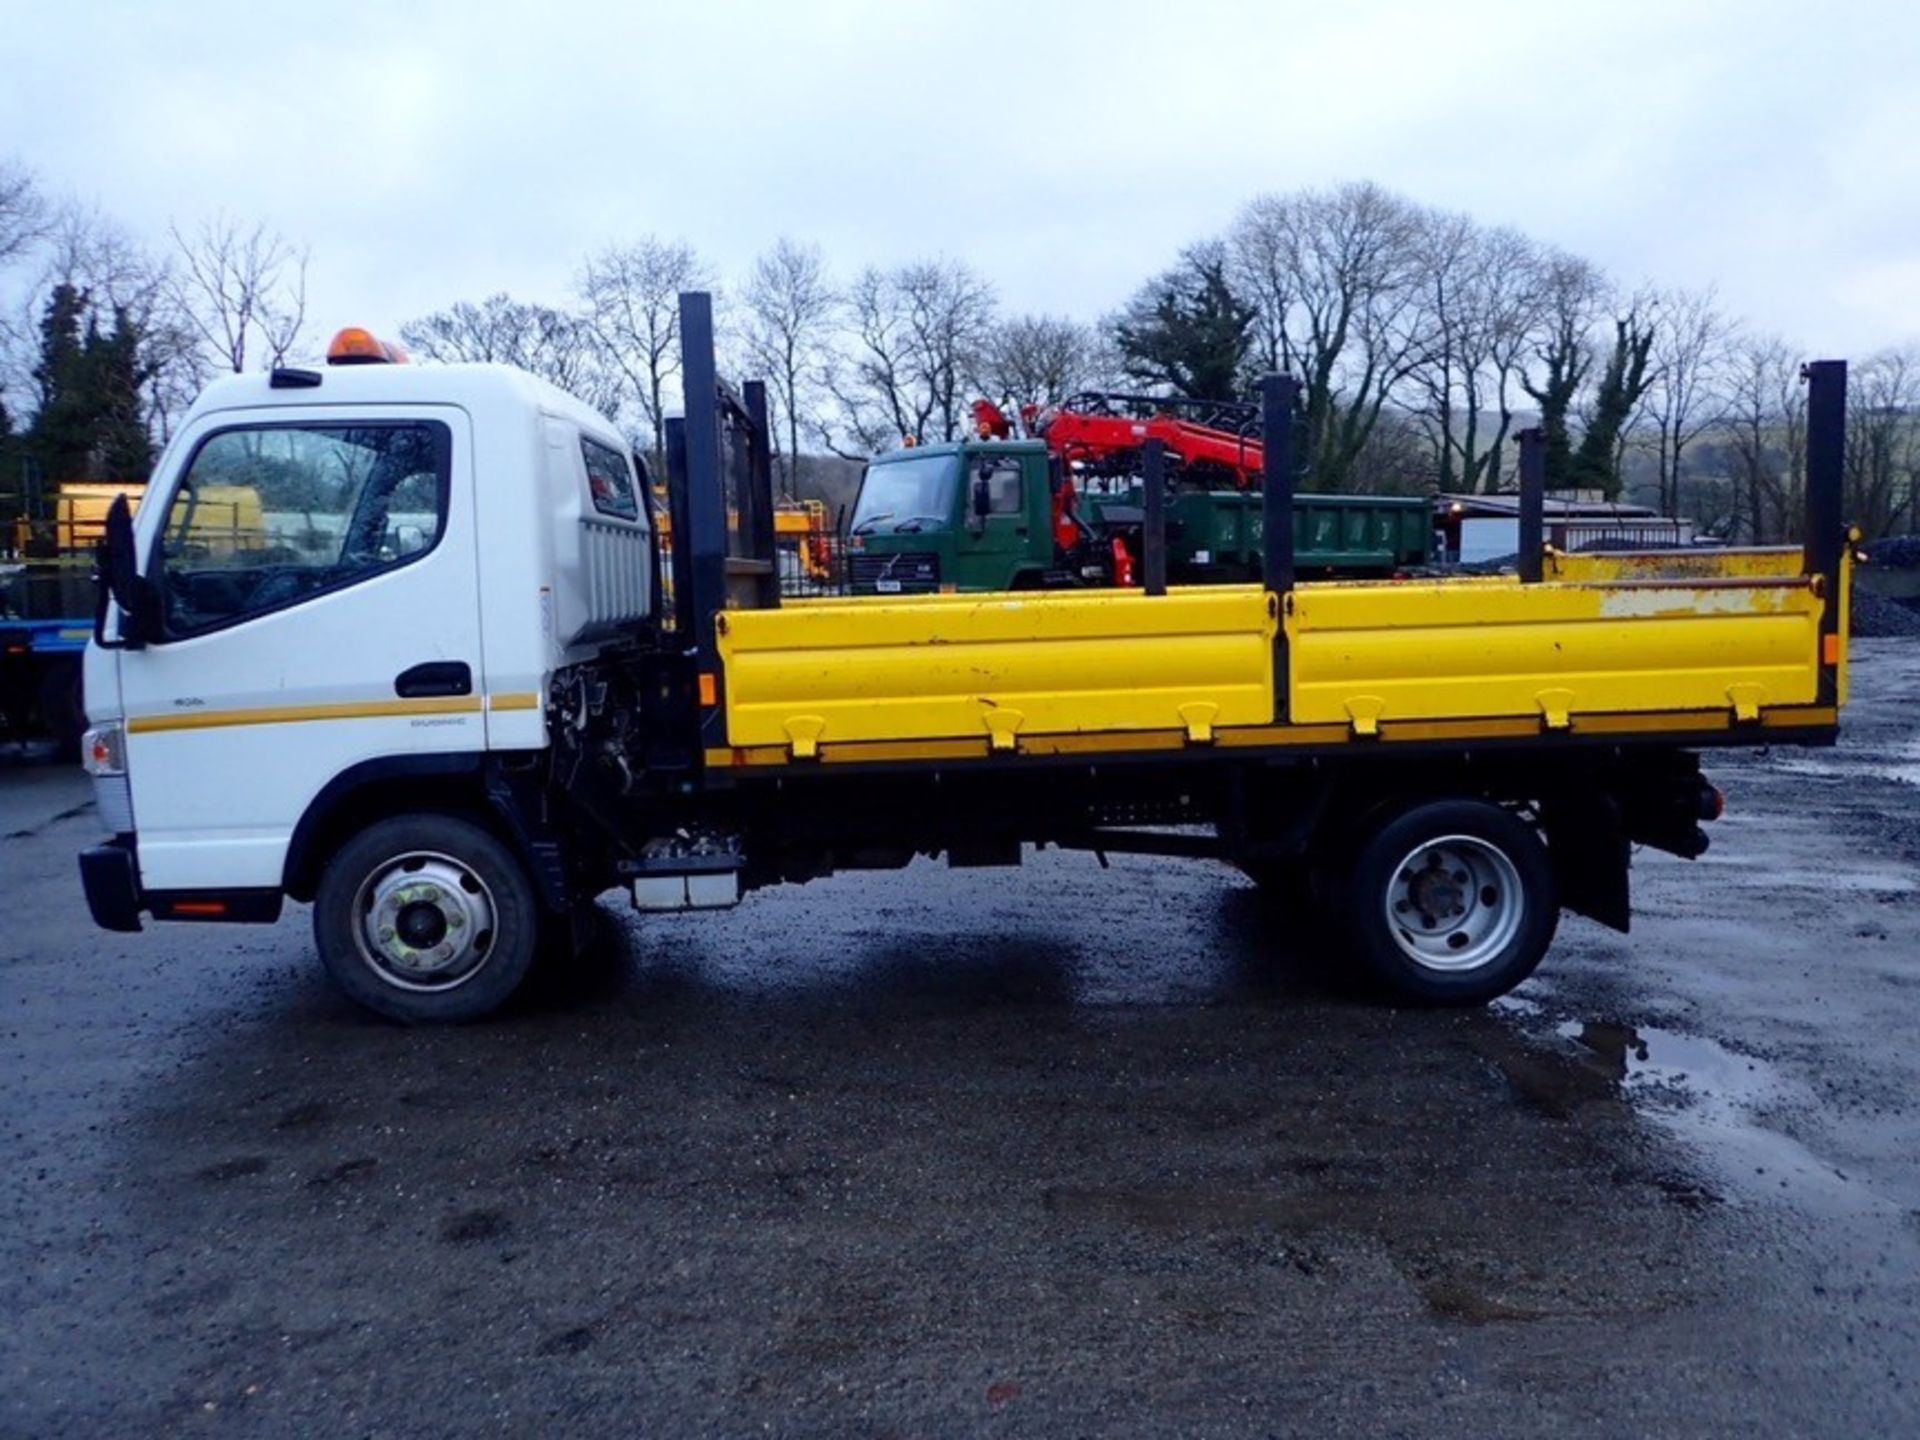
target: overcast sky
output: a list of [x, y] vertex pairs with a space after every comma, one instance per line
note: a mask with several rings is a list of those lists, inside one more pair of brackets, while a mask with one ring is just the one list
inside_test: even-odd
[[1853, 354], [1920, 337], [1920, 2], [1768, 0], [1461, 0], [1287, 3], [808, 3], [518, 3], [258, 4], [0, 0], [0, 149], [151, 238], [219, 209], [267, 220], [312, 249], [310, 316], [321, 333], [350, 322], [384, 326], [495, 289], [557, 303], [583, 253], [649, 231], [688, 240], [733, 275], [778, 234], [819, 242], [840, 272], [944, 252], [985, 272], [1008, 307], [1097, 317], [1258, 192], [1362, 178], [1555, 241], [1632, 280], [1719, 286], [1728, 307], [1812, 352]]

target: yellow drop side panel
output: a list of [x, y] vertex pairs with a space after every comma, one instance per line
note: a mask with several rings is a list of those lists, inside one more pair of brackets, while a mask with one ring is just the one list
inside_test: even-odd
[[1672, 579], [1462, 586], [1446, 582], [1304, 586], [1295, 591], [1287, 620], [1291, 674], [1290, 717], [1297, 722], [1348, 722], [1366, 733], [1383, 721], [1536, 715], [1547, 729], [1566, 728], [1582, 713], [1724, 710], [1743, 720], [1755, 719], [1759, 708], [1816, 700], [1822, 600], [1804, 578], [1761, 575], [1704, 580]]
[[1800, 546], [1767, 546], [1763, 547], [1731, 547], [1633, 552], [1548, 552], [1545, 568], [1545, 579], [1591, 582], [1658, 579], [1719, 580], [1733, 578], [1791, 579], [1802, 574], [1805, 558]]
[[726, 611], [719, 619], [728, 737], [733, 746], [782, 745], [805, 757], [825, 743], [910, 739], [987, 739], [992, 748], [1014, 750], [1023, 737], [1053, 734], [1182, 729], [1196, 742], [1211, 739], [1215, 727], [1267, 724], [1274, 714], [1273, 644], [1278, 602], [1256, 585], [1177, 588], [1158, 598], [1127, 591], [1007, 594]]

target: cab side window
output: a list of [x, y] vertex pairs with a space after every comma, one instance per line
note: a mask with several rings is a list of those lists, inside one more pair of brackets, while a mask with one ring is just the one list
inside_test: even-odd
[[987, 475], [988, 513], [994, 515], [1018, 515], [1022, 510], [1021, 464], [1014, 460], [994, 461], [991, 472]]
[[201, 442], [174, 493], [160, 542], [157, 568], [170, 638], [200, 634], [300, 602], [408, 563], [433, 549], [445, 527], [449, 493], [450, 433], [439, 421], [239, 427], [218, 432]]
[[593, 504], [600, 513], [626, 520], [637, 520], [639, 512], [637, 493], [626, 457], [616, 450], [583, 436], [581, 446]]

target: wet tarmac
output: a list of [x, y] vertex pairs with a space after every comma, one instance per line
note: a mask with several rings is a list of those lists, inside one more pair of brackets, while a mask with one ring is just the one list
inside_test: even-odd
[[1487, 1012], [1423, 1014], [1359, 1002], [1230, 871], [1199, 864], [1043, 854], [1019, 872], [914, 868], [762, 894], [727, 916], [637, 920], [609, 906], [599, 954], [492, 1025], [411, 1033], [363, 1017], [323, 984], [300, 911], [270, 930], [180, 927], [120, 938], [87, 927], [71, 860], [95, 829], [77, 776], [0, 755], [0, 1435], [70, 1434], [1607, 1435], [1920, 1434], [1920, 749], [1920, 646], [1862, 644], [1846, 741], [1838, 750], [1719, 757], [1730, 808], [1702, 862], [1641, 857], [1632, 938], [1570, 919], [1539, 977]]

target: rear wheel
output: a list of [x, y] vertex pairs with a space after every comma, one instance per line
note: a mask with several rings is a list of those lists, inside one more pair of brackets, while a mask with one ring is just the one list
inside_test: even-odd
[[1388, 819], [1361, 847], [1344, 890], [1344, 922], [1362, 960], [1393, 997], [1432, 1004], [1479, 1004], [1502, 995], [1528, 978], [1544, 956], [1557, 926], [1558, 901], [1550, 858], [1536, 830], [1506, 809], [1477, 799], [1425, 803]]
[[466, 1021], [484, 1016], [501, 1006], [524, 981], [541, 942], [542, 916], [529, 879], [516, 857], [495, 837], [472, 822], [450, 815], [422, 814], [379, 821], [343, 845], [324, 868], [315, 898], [314, 922], [317, 948], [329, 973], [348, 995], [384, 1016], [409, 1023]]

